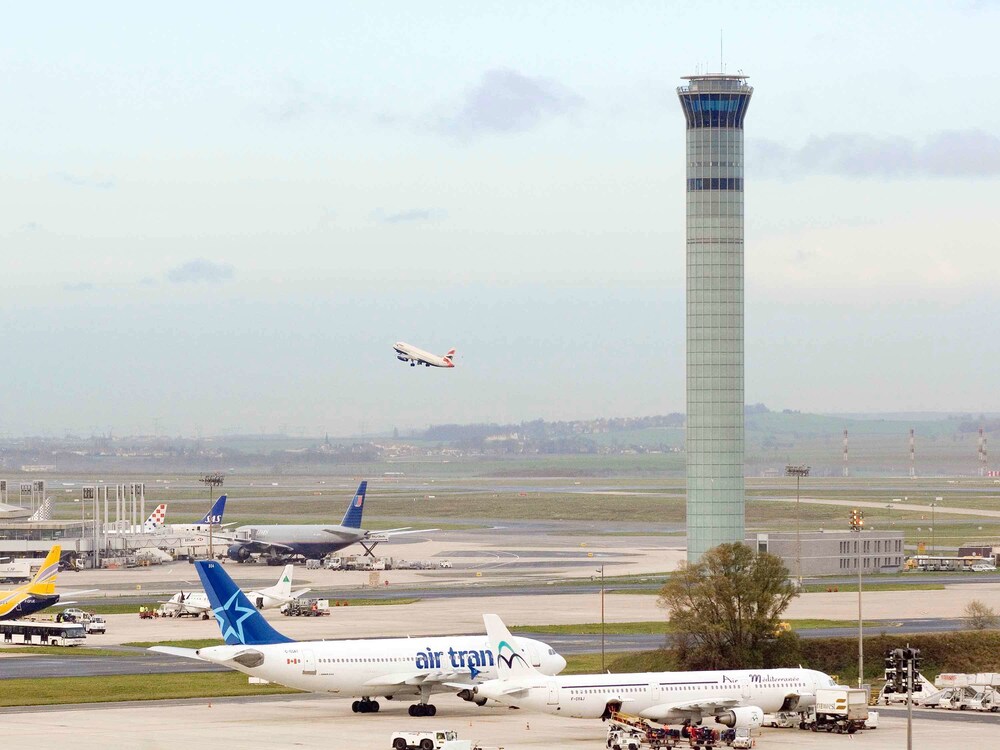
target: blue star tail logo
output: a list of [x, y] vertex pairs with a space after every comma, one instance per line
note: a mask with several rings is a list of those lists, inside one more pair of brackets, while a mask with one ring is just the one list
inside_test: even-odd
[[482, 672], [474, 666], [470, 665], [469, 667], [470, 673], [470, 679], [475, 680]]
[[237, 600], [240, 593], [238, 589], [227, 602], [221, 607], [214, 609], [213, 613], [217, 619], [224, 641], [228, 644], [233, 645], [237, 644], [246, 645], [243, 630], [243, 622], [256, 613], [255, 609], [240, 606]]

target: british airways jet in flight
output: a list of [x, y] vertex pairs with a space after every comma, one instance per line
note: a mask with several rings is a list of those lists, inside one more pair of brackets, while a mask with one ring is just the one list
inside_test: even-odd
[[[165, 646], [152, 647], [152, 651], [215, 663], [272, 682], [305, 691], [357, 698], [351, 707], [355, 713], [379, 712], [378, 695], [390, 699], [416, 697], [417, 702], [410, 705], [409, 716], [434, 716], [437, 708], [429, 702], [433, 693], [459, 692], [453, 683], [474, 684], [498, 677], [496, 652], [488, 644], [486, 635], [313, 641], [297, 642], [275, 631], [216, 561], [199, 561], [195, 563], [226, 644], [196, 649]], [[511, 635], [504, 646], [544, 675], [555, 675], [566, 667], [566, 661], [544, 642]], [[476, 697], [466, 687], [461, 696], [482, 706], [486, 701]]]
[[428, 367], [454, 368], [453, 358], [456, 352], [454, 348], [450, 349], [444, 356], [438, 356], [403, 342], [398, 342], [393, 346], [398, 359], [403, 362], [409, 362], [411, 367], [422, 364]]

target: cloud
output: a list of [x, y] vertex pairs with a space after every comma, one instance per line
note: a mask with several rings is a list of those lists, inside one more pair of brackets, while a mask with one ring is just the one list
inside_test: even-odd
[[447, 216], [446, 212], [440, 209], [415, 208], [396, 212], [390, 214], [386, 214], [380, 209], [374, 213], [375, 220], [383, 224], [397, 224], [413, 222], [431, 221], [443, 219]]
[[319, 114], [329, 114], [343, 111], [346, 107], [344, 102], [330, 95], [309, 89], [295, 78], [285, 78], [273, 84], [267, 95], [269, 101], [261, 108], [266, 119], [281, 123], [288, 123]]
[[18, 231], [25, 232], [37, 232], [42, 230], [42, 226], [37, 222], [31, 221], [23, 224], [18, 227]]
[[232, 265], [224, 263], [217, 263], [204, 259], [196, 259], [167, 270], [166, 277], [171, 283], [198, 283], [202, 282], [217, 283], [232, 279], [236, 272]]
[[79, 292], [90, 291], [94, 289], [95, 285], [90, 282], [78, 282], [74, 283], [68, 283], [63, 285], [63, 290], [69, 292]]
[[945, 131], [934, 134], [921, 143], [899, 136], [878, 136], [860, 133], [835, 134], [812, 138], [798, 149], [773, 141], [757, 140], [750, 142], [750, 160], [766, 174], [782, 176], [806, 176], [816, 174], [862, 177], [901, 178], [918, 176], [931, 177], [990, 177], [1000, 175], [1000, 137], [981, 130]]
[[53, 178], [71, 186], [76, 187], [104, 190], [109, 190], [115, 187], [114, 181], [110, 179], [88, 178], [66, 172], [56, 172], [51, 175]]
[[459, 111], [440, 120], [439, 126], [442, 131], [451, 135], [466, 137], [489, 133], [510, 133], [530, 130], [550, 118], [570, 114], [583, 106], [584, 100], [573, 92], [559, 84], [548, 79], [528, 77], [514, 70], [502, 68], [486, 71], [477, 85], [467, 91]]

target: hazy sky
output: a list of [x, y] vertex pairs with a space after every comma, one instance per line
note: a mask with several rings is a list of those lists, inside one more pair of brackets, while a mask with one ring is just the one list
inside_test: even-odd
[[[755, 90], [746, 124], [747, 401], [812, 411], [999, 410], [1000, 106], [995, 58], [999, 2], [682, 3], [678, 2], [424, 2], [10, 5], [0, 28], [0, 238], [4, 258], [0, 326], [6, 362], [0, 399], [0, 433], [143, 432], [301, 431], [338, 434], [459, 422], [654, 414], [684, 409], [684, 126], [675, 91], [682, 75], [719, 69], [721, 27], [726, 71], [748, 73]], [[412, 369], [393, 359], [396, 340], [459, 354], [455, 371]]]

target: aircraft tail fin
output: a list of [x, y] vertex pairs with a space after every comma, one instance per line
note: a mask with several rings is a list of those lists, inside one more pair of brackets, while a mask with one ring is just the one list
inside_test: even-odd
[[147, 532], [163, 526], [165, 522], [166, 504], [159, 504], [147, 519], [143, 525], [143, 531]]
[[450, 366], [454, 366], [453, 359], [456, 354], [456, 348], [452, 348], [441, 358]]
[[292, 583], [294, 568], [293, 564], [289, 564], [284, 567], [283, 571], [274, 588], [279, 597], [284, 598], [290, 598], [291, 594]]
[[367, 487], [367, 480], [361, 482], [357, 490], [350, 503], [341, 523], [342, 526], [353, 528], [360, 528], [362, 520], [363, 508]]
[[489, 646], [496, 656], [496, 661], [498, 676], [501, 680], [539, 674], [537, 670], [531, 666], [530, 657], [519, 641], [513, 637], [499, 616], [492, 614], [483, 614]]
[[37, 573], [25, 587], [28, 593], [32, 594], [49, 595], [55, 593], [56, 578], [59, 568], [61, 553], [61, 545], [54, 545], [44, 559]]
[[206, 515], [196, 522], [197, 525], [217, 525], [222, 523], [227, 496], [226, 494], [222, 494], [215, 502]]
[[28, 520], [32, 522], [44, 521], [48, 521], [52, 519], [52, 497], [48, 495]]
[[213, 561], [196, 561], [195, 566], [203, 585], [225, 641], [227, 645], [258, 645], [294, 642], [280, 633], [269, 624], [225, 571], [220, 563]]

